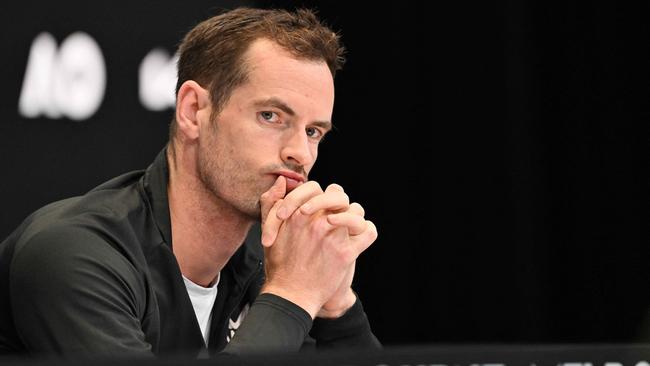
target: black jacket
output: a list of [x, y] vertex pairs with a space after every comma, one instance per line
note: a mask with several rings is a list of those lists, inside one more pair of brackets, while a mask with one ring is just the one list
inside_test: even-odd
[[[209, 347], [207, 351], [172, 248], [170, 219], [167, 195], [168, 168], [165, 148], [147, 170], [128, 173], [106, 182], [85, 195], [52, 203], [33, 213], [0, 245], [0, 353], [54, 353], [66, 355], [185, 355], [194, 357], [223, 351], [234, 354], [272, 350], [297, 350], [310, 344], [319, 347], [379, 347], [359, 301], [341, 318], [334, 320], [316, 319], [313, 323], [308, 313], [291, 302], [270, 294], [258, 295], [264, 280], [263, 259], [259, 225], [254, 226], [244, 243], [222, 270], [211, 322]], [[240, 313], [249, 304], [250, 308], [239, 329], [235, 329]]]

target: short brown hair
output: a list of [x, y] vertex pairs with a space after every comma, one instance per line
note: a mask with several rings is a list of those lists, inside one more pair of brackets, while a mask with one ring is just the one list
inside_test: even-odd
[[[179, 47], [178, 78], [176, 89], [176, 95], [182, 84], [188, 80], [193, 80], [209, 90], [213, 107], [213, 115], [218, 114], [229, 98], [233, 90], [247, 80], [248, 73], [243, 61], [243, 55], [254, 40], [261, 38], [272, 40], [297, 58], [309, 60], [321, 60], [326, 62], [333, 76], [344, 64], [344, 48], [340, 41], [340, 36], [321, 22], [312, 10], [302, 9], [292, 12], [281, 10], [270, 10], [247, 8], [237, 8], [201, 22], [186, 35]], [[173, 119], [170, 128], [170, 143], [176, 132], [176, 123]]]

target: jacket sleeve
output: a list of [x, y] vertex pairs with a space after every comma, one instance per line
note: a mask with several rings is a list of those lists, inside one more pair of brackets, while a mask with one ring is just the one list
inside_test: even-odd
[[310, 315], [300, 307], [281, 297], [267, 293], [258, 296], [252, 305], [245, 319], [231, 341], [224, 349], [222, 353], [228, 355], [244, 355], [256, 353], [281, 352], [294, 352], [299, 350], [310, 330], [312, 323]]
[[315, 318], [310, 334], [316, 341], [316, 347], [319, 349], [349, 348], [368, 349], [382, 349], [381, 344], [372, 332], [367, 316], [364, 311], [360, 300], [357, 295], [356, 303], [344, 314], [340, 318], [333, 319]]
[[336, 319], [326, 319], [316, 318], [313, 323], [308, 313], [301, 308], [287, 300], [272, 294], [260, 294], [252, 306], [244, 321], [232, 340], [223, 350], [222, 355], [235, 355], [239, 356], [263, 352], [294, 352], [300, 350], [308, 336], [314, 337], [318, 349], [326, 349], [361, 348], [368, 349], [380, 349], [381, 345], [372, 332], [366, 315], [358, 297], [354, 305], [342, 316]]
[[100, 234], [85, 228], [65, 226], [46, 229], [18, 245], [10, 268], [10, 295], [14, 321], [18, 334], [30, 353], [37, 354], [57, 354], [67, 356], [153, 356], [150, 345], [145, 339], [140, 320], [145, 302], [142, 298], [146, 293], [133, 265]]

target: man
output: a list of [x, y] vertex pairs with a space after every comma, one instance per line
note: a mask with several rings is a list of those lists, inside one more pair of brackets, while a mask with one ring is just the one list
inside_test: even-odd
[[83, 355], [147, 355], [184, 354], [201, 357], [218, 353], [241, 354], [264, 351], [291, 351], [306, 347], [379, 347], [351, 285], [356, 257], [376, 239], [377, 232], [359, 204], [351, 203], [339, 185], [331, 185], [323, 191], [315, 181], [307, 182], [307, 176], [316, 161], [319, 142], [330, 129], [334, 95], [333, 76], [342, 65], [342, 50], [337, 35], [321, 24], [310, 10], [293, 13], [271, 10], [237, 9], [203, 22], [188, 33], [180, 47], [176, 111], [170, 130], [170, 142], [146, 171], [128, 173], [103, 184], [85, 195], [49, 204], [32, 215], [0, 245], [0, 349], [4, 353]]

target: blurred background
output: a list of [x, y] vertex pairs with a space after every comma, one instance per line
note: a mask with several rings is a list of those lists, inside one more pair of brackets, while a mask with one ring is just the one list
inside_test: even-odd
[[109, 2], [25, 0], [0, 4], [0, 113], [0, 204], [0, 238], [6, 237], [29, 213], [49, 202], [84, 193], [107, 179], [127, 171], [146, 168], [166, 142], [172, 112], [176, 46], [193, 24], [237, 5], [286, 8], [309, 7], [343, 36], [348, 62], [336, 78], [335, 132], [324, 142], [312, 178], [324, 185], [337, 181], [379, 227], [379, 240], [359, 258], [355, 283], [377, 336], [387, 345], [421, 344], [650, 342], [649, 204], [649, 147], [650, 47], [649, 4], [520, 1], [444, 2], [427, 4], [402, 0], [384, 6], [377, 2], [307, 1], [113, 1]]

